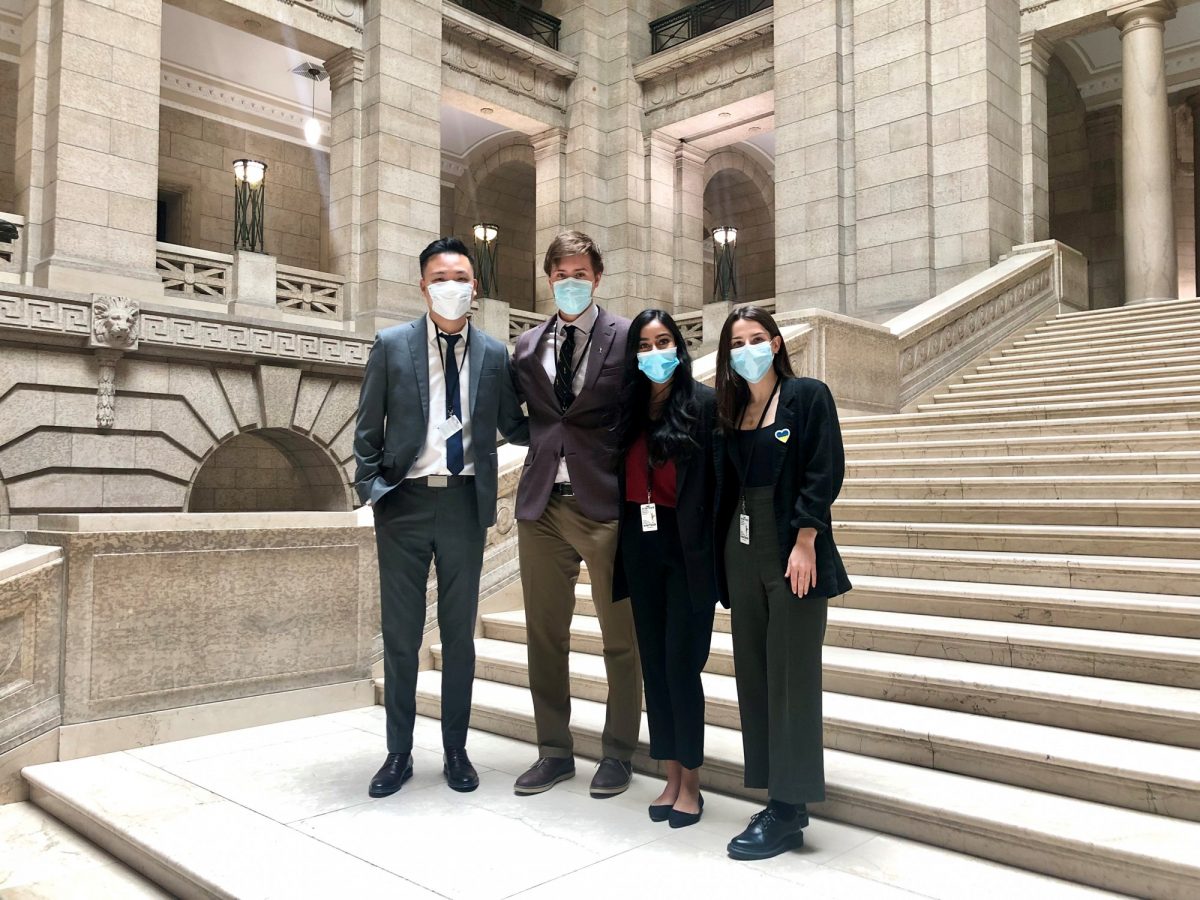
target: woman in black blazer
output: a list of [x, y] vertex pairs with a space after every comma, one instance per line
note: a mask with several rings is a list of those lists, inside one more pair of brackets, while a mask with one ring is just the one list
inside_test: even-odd
[[711, 515], [714, 480], [711, 443], [716, 400], [713, 390], [693, 380], [688, 349], [675, 322], [665, 311], [645, 310], [632, 321], [626, 351], [626, 382], [621, 407], [619, 483], [623, 505], [614, 578], [613, 600], [631, 597], [642, 667], [652, 758], [666, 761], [667, 786], [649, 808], [650, 818], [679, 828], [700, 820], [703, 803], [699, 790], [699, 769], [703, 761], [704, 701], [701, 672], [707, 660], [718, 591]]
[[844, 454], [835, 403], [827, 386], [816, 379], [795, 377], [778, 327], [769, 314], [753, 306], [733, 311], [722, 328], [717, 359], [718, 430], [715, 438], [717, 563], [722, 596], [731, 606], [735, 666], [745, 758], [745, 785], [768, 790], [770, 802], [728, 846], [730, 857], [762, 860], [803, 844], [803, 829], [808, 823], [806, 803], [824, 800], [821, 655], [829, 599], [852, 588], [832, 536], [831, 509], [844, 477]]

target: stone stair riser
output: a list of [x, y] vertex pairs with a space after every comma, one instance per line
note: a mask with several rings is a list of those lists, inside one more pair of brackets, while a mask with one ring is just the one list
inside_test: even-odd
[[1082, 471], [1108, 475], [1141, 475], [1164, 474], [1186, 475], [1200, 473], [1200, 459], [1189, 454], [1176, 457], [1165, 455], [1142, 455], [1131, 458], [1115, 453], [1110, 455], [1080, 456], [1058, 460], [1027, 460], [1007, 462], [1002, 458], [976, 459], [965, 458], [943, 459], [909, 459], [882, 461], [847, 461], [846, 474], [847, 479], [868, 478], [918, 478], [922, 476], [977, 478], [992, 476], [1013, 478], [1055, 475], [1078, 476]]
[[1178, 536], [1157, 538], [1147, 535], [1133, 535], [1126, 529], [1108, 529], [1112, 533], [1097, 535], [1091, 531], [1073, 536], [1067, 531], [1052, 535], [1033, 533], [1025, 535], [1005, 533], [992, 535], [985, 532], [968, 529], [949, 531], [936, 530], [936, 523], [929, 523], [933, 530], [905, 528], [899, 525], [894, 528], [856, 528], [854, 523], [844, 523], [834, 525], [836, 542], [842, 547], [891, 547], [938, 550], [960, 550], [1005, 553], [1056, 553], [1086, 555], [1149, 557], [1168, 559], [1200, 559], [1200, 537]]
[[979, 479], [974, 481], [923, 479], [889, 481], [885, 479], [860, 479], [847, 481], [840, 496], [847, 499], [883, 498], [892, 499], [968, 499], [985, 501], [989, 499], [1131, 499], [1200, 500], [1200, 482], [1182, 480], [1194, 476], [1175, 476], [1152, 480], [1120, 480], [1109, 483], [1028, 478], [1024, 479]]
[[1180, 432], [1145, 434], [1082, 435], [1044, 438], [1028, 437], [1002, 441], [973, 439], [863, 443], [845, 444], [846, 464], [860, 465], [868, 460], [885, 459], [920, 460], [924, 459], [971, 458], [1023, 456], [1106, 456], [1112, 454], [1139, 454], [1188, 452], [1200, 455], [1200, 432]]
[[1194, 384], [1180, 387], [1148, 387], [1144, 389], [1129, 389], [1083, 392], [1059, 392], [1036, 395], [1019, 395], [1013, 394], [985, 399], [961, 399], [950, 396], [936, 396], [932, 402], [918, 404], [917, 411], [930, 411], [971, 410], [977, 413], [985, 413], [993, 409], [1005, 409], [1017, 407], [1052, 407], [1085, 404], [1106, 404], [1135, 401], [1144, 406], [1151, 405], [1153, 401], [1164, 402], [1176, 399], [1189, 399], [1200, 403], [1200, 392]]

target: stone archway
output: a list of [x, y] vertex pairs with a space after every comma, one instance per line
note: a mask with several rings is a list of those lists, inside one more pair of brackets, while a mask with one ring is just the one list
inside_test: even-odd
[[738, 228], [737, 255], [739, 302], [755, 302], [769, 300], [775, 296], [775, 256], [774, 189], [770, 174], [754, 161], [738, 151], [727, 149], [714, 154], [707, 162], [704, 199], [705, 277], [705, 298], [709, 298], [713, 279], [711, 229], [717, 225], [732, 224]]
[[186, 509], [190, 512], [344, 511], [352, 508], [343, 474], [334, 459], [316, 442], [298, 433], [281, 428], [266, 428], [238, 433], [213, 450], [198, 469], [190, 489]]

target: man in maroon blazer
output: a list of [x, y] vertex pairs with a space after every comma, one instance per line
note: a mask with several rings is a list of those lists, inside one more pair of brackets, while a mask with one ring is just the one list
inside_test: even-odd
[[641, 680], [630, 604], [611, 602], [612, 580], [620, 506], [616, 470], [616, 426], [629, 321], [601, 310], [592, 298], [603, 271], [602, 257], [591, 238], [579, 232], [563, 232], [551, 243], [543, 265], [556, 299], [557, 315], [519, 338], [513, 360], [518, 389], [529, 409], [530, 447], [518, 490], [516, 513], [527, 631], [528, 670], [539, 743], [539, 760], [515, 781], [516, 794], [540, 793], [575, 775], [570, 719], [568, 652], [580, 561], [587, 563], [592, 595], [603, 638], [608, 694], [601, 762], [589, 787], [592, 797], [609, 797], [623, 792], [630, 783], [641, 715]]

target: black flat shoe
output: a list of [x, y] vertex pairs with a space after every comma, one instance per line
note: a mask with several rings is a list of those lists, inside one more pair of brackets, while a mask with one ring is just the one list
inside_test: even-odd
[[384, 765], [379, 769], [370, 783], [368, 793], [370, 797], [377, 798], [386, 797], [400, 790], [403, 784], [412, 777], [413, 771], [411, 754], [388, 753]]
[[446, 749], [444, 756], [444, 768], [443, 772], [449, 787], [453, 790], [460, 792], [471, 792], [479, 787], [479, 776], [470, 761], [464, 748]]
[[728, 844], [727, 849], [729, 857], [739, 860], [760, 860], [770, 858], [803, 846], [803, 821], [807, 818], [798, 814], [789, 820], [783, 820], [776, 809], [768, 807], [752, 816], [748, 827]]
[[659, 805], [648, 805], [649, 818], [653, 822], [659, 822], [668, 821], [672, 810], [672, 804], [663, 804]]
[[672, 808], [669, 814], [669, 826], [673, 829], [687, 827], [695, 824], [699, 822], [703, 813], [704, 801], [702, 794], [698, 795], [699, 801], [699, 808], [698, 812], [694, 813], [683, 812]]

